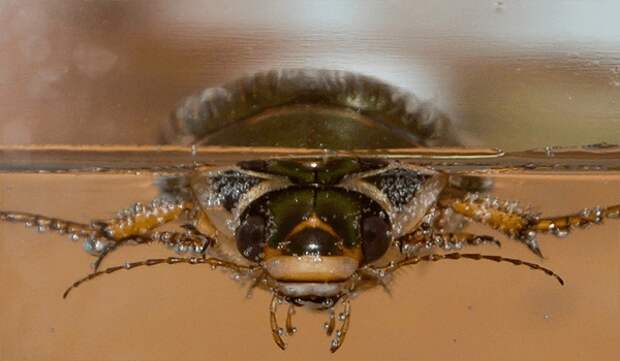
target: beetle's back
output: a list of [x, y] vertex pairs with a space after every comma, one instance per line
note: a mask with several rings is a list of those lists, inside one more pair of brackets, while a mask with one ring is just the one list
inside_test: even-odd
[[412, 94], [372, 78], [348, 72], [307, 69], [288, 69], [257, 74], [237, 80], [220, 87], [209, 88], [184, 100], [173, 114], [167, 125], [166, 138], [168, 142], [187, 144], [245, 146], [266, 146], [344, 149], [358, 149], [453, 145], [458, 144], [447, 118], [427, 103], [421, 102]]

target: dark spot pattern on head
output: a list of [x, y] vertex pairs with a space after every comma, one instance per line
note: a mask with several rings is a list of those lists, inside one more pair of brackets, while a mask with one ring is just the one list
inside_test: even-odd
[[231, 211], [237, 204], [242, 196], [255, 186], [261, 182], [261, 179], [235, 170], [228, 170], [211, 177], [210, 182], [213, 193], [217, 195], [221, 203], [227, 211]]
[[430, 176], [406, 169], [400, 168], [394, 168], [377, 175], [364, 179], [368, 182], [374, 185], [383, 193], [384, 193], [390, 202], [396, 209], [400, 209], [411, 201], [415, 196], [423, 184]]

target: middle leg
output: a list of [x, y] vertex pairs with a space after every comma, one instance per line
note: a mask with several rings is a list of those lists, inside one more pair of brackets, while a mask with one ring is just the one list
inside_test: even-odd
[[501, 247], [500, 241], [491, 236], [485, 235], [478, 235], [461, 231], [468, 222], [460, 215], [455, 213], [450, 209], [445, 209], [436, 207], [431, 209], [423, 219], [419, 226], [413, 231], [398, 238], [397, 243], [402, 254], [408, 257], [415, 256], [423, 253], [427, 253], [433, 249], [438, 248], [445, 251], [450, 251], [459, 250], [467, 246], [476, 246], [488, 244], [492, 244]]

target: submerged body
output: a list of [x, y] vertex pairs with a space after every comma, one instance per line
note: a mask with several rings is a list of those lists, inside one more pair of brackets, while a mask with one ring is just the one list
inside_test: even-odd
[[[490, 184], [479, 179], [379, 158], [344, 158], [327, 156], [319, 159], [273, 159], [248, 161], [225, 167], [202, 165], [180, 168], [176, 176], [158, 179], [162, 195], [148, 205], [137, 204], [110, 220], [83, 224], [32, 214], [0, 211], [0, 220], [35, 225], [38, 229], [68, 233], [71, 238], [84, 240], [86, 250], [98, 257], [95, 271], [72, 285], [65, 294], [82, 283], [102, 275], [143, 266], [183, 263], [227, 268], [252, 281], [252, 285], [273, 293], [270, 314], [271, 331], [278, 346], [285, 349], [284, 334], [295, 334], [291, 319], [297, 305], [328, 311], [327, 333], [333, 336], [329, 349], [336, 351], [342, 344], [349, 328], [351, 295], [369, 288], [386, 285], [396, 270], [422, 262], [465, 258], [510, 263], [545, 272], [563, 282], [555, 273], [536, 264], [499, 256], [456, 252], [485, 243], [500, 244], [495, 238], [466, 232], [465, 228], [470, 221], [484, 224], [525, 245], [537, 255], [541, 255], [536, 236], [542, 232], [564, 237], [571, 228], [598, 224], [607, 218], [619, 218], [620, 206], [596, 207], [567, 216], [543, 217], [520, 208], [515, 202], [497, 200], [489, 196]], [[217, 88], [210, 88], [186, 100], [173, 115], [167, 126], [167, 139], [187, 144], [208, 145], [295, 146], [336, 149], [415, 147], [454, 145], [458, 143], [445, 117], [412, 95], [370, 78], [349, 73], [307, 70], [291, 70], [260, 74]], [[154, 243], [165, 244], [184, 256], [141, 261], [98, 270], [106, 256], [128, 244]], [[289, 303], [285, 327], [279, 327], [276, 308], [282, 303]], [[159, 227], [172, 222], [182, 222], [177, 231], [162, 231]], [[339, 317], [335, 316], [337, 307], [344, 308]]]

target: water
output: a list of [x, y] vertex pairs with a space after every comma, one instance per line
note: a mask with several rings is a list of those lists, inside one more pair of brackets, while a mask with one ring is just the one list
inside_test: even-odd
[[[152, 172], [174, 173], [200, 163], [227, 164], [240, 159], [289, 154], [290, 150], [238, 148], [233, 152], [215, 148], [109, 146], [97, 147], [92, 144], [159, 144], [162, 122], [180, 99], [205, 87], [218, 85], [261, 69], [309, 67], [348, 70], [373, 76], [411, 91], [449, 115], [467, 147], [499, 147], [512, 153], [506, 154], [490, 149], [444, 150], [440, 154], [401, 149], [388, 155], [439, 168], [494, 177], [497, 197], [518, 200], [549, 214], [562, 214], [590, 206], [620, 203], [620, 155], [617, 148], [603, 146], [561, 149], [546, 146], [620, 142], [618, 128], [620, 77], [620, 27], [615, 26], [620, 7], [617, 1], [577, 2], [504, 1], [455, 2], [401, 1], [379, 2], [275, 2], [269, 5], [241, 1], [206, 5], [198, 0], [177, 1], [91, 2], [2, 2], [0, 8], [0, 127], [0, 144], [90, 144], [86, 146], [29, 146], [0, 148], [0, 208], [36, 212], [82, 221], [106, 218], [137, 201], [146, 203], [157, 195]], [[505, 240], [501, 250], [489, 245], [479, 250], [541, 263], [562, 275], [567, 283], [563, 288], [546, 275], [510, 265], [464, 261], [421, 265], [400, 273], [388, 294], [378, 288], [353, 299], [351, 330], [342, 349], [332, 357], [328, 350], [330, 340], [319, 327], [327, 315], [298, 310], [293, 324], [299, 329], [285, 354], [273, 345], [268, 324], [268, 293], [257, 290], [246, 300], [246, 287], [208, 266], [163, 266], [117, 273], [84, 285], [63, 302], [60, 295], [69, 284], [89, 272], [92, 258], [66, 236], [34, 232], [17, 225], [0, 224], [0, 360], [326, 359], [513, 360], [620, 360], [618, 260], [619, 220], [576, 232], [565, 238], [540, 237], [545, 260], [537, 259], [521, 245]], [[156, 256], [170, 256], [171, 250], [155, 247], [128, 247], [110, 259], [109, 265]], [[330, 151], [297, 151], [300, 157], [334, 155]], [[498, 235], [481, 227], [475, 231]], [[511, 152], [533, 147], [537, 151]]]
[[[0, 280], [4, 291], [0, 301], [0, 355], [6, 360], [72, 357], [76, 359], [173, 359], [182, 354], [184, 359], [211, 357], [271, 359], [315, 359], [328, 357], [329, 340], [319, 328], [327, 315], [298, 310], [294, 322], [299, 332], [288, 340], [289, 348], [282, 354], [272, 342], [268, 322], [269, 293], [257, 290], [246, 300], [246, 287], [208, 266], [169, 265], [113, 274], [79, 287], [66, 301], [60, 297], [66, 287], [89, 272], [92, 258], [66, 236], [36, 232], [18, 225], [0, 223]], [[604, 225], [575, 231], [565, 239], [541, 236], [541, 248], [546, 257], [542, 262], [522, 246], [480, 226], [473, 230], [498, 236], [504, 247], [482, 246], [479, 251], [541, 263], [559, 273], [567, 283], [563, 288], [545, 274], [503, 264], [462, 261], [420, 265], [400, 273], [390, 287], [391, 297], [379, 288], [361, 293], [352, 303], [351, 328], [343, 347], [333, 357], [337, 359], [571, 359], [609, 359], [616, 356], [620, 327], [618, 270], [620, 221], [607, 221]], [[203, 149], [163, 149], [86, 147], [40, 151], [31, 149], [3, 149], [0, 179], [0, 209], [41, 213], [82, 222], [112, 217], [117, 211], [137, 202], [146, 203], [158, 195], [150, 168], [156, 165], [165, 172], [176, 171], [169, 165], [193, 159], [219, 164], [265, 154]], [[482, 173], [495, 179], [495, 196], [533, 206], [544, 214], [559, 215], [596, 205], [608, 205], [620, 203], [620, 174], [616, 148], [598, 147], [564, 150], [548, 150], [499, 156], [490, 150], [472, 150], [467, 154], [417, 154], [411, 150], [393, 154], [407, 161], [429, 162], [437, 167]], [[172, 255], [164, 246], [127, 247], [106, 261], [111, 265], [157, 256]], [[499, 164], [511, 158], [520, 167], [497, 169]], [[113, 170], [136, 165], [139, 171]], [[308, 156], [311, 152], [300, 151], [298, 156]], [[545, 348], [534, 347], [544, 341]]]

